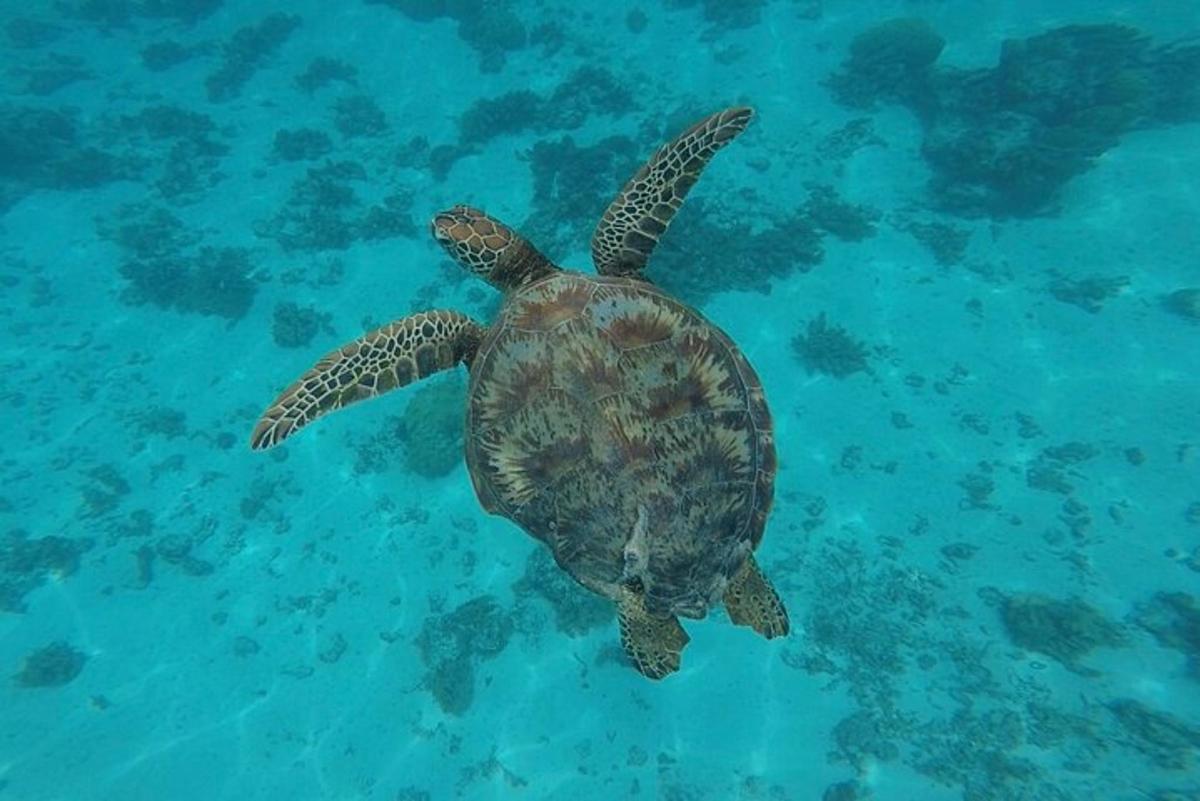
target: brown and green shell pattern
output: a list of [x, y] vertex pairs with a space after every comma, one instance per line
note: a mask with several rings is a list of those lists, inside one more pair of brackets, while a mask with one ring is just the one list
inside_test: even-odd
[[488, 511], [506, 516], [549, 545], [559, 565], [587, 587], [614, 600], [631, 584], [644, 590], [646, 611], [657, 616], [703, 617], [761, 538], [772, 498], [775, 457], [771, 423], [759, 378], [727, 336], [691, 309], [637, 278], [590, 276], [561, 271], [512, 293], [480, 347], [471, 369], [466, 454], [477, 496]]

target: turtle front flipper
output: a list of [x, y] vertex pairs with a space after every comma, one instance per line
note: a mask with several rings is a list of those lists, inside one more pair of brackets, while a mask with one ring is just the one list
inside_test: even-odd
[[251, 436], [251, 447], [256, 450], [273, 447], [326, 413], [375, 396], [461, 363], [469, 365], [485, 331], [481, 325], [465, 315], [452, 310], [433, 310], [419, 313], [387, 324], [327, 354], [277, 397], [257, 423]]
[[753, 110], [747, 107], [734, 107], [714, 114], [697, 123], [660, 148], [654, 155], [628, 182], [605, 212], [594, 233], [592, 240], [593, 261], [599, 273], [610, 276], [632, 275], [640, 272], [691, 188], [715, 153], [743, 131], [753, 116]]
[[628, 587], [623, 587], [618, 602], [618, 614], [622, 647], [640, 673], [652, 679], [658, 680], [678, 670], [680, 666], [682, 650], [689, 641], [689, 637], [675, 617], [657, 618], [650, 615], [645, 607], [643, 595]]
[[756, 562], [751, 553], [730, 581], [724, 596], [724, 604], [732, 622], [738, 625], [751, 627], [767, 639], [787, 635], [790, 627], [787, 613], [777, 593]]

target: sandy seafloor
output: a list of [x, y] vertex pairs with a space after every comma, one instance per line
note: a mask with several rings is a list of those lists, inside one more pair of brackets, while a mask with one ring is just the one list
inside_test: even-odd
[[[900, 104], [847, 109], [822, 85], [862, 29], [888, 17], [920, 16], [947, 40], [939, 65], [993, 66], [1002, 42], [1072, 23], [1123, 22], [1162, 42], [1200, 34], [1196, 3], [1038, 2], [765, 2], [750, 26], [721, 25], [719, 3], [529, 2], [508, 7], [543, 42], [510, 49], [487, 72], [450, 17], [418, 21], [385, 4], [196, 2], [197, 20], [179, 18], [189, 3], [5, 3], [0, 4], [6, 147], [25, 140], [32, 155], [6, 153], [0, 239], [0, 537], [6, 609], [0, 613], [0, 799], [373, 799], [403, 801], [454, 799], [1200, 799], [1200, 608], [1200, 323], [1163, 306], [1165, 294], [1200, 285], [1200, 123], [1186, 120], [1128, 131], [1038, 215], [965, 217], [931, 208], [919, 121]], [[802, 270], [776, 264], [767, 292], [717, 287], [699, 302], [757, 366], [775, 416], [780, 457], [776, 507], [758, 556], [791, 610], [792, 635], [770, 643], [714, 614], [685, 624], [692, 638], [680, 674], [652, 684], [619, 660], [615, 619], [558, 630], [582, 594], [542, 571], [523, 581], [538, 543], [478, 508], [462, 463], [440, 478], [414, 473], [394, 431], [414, 388], [330, 417], [276, 451], [252, 454], [245, 442], [259, 410], [322, 352], [418, 307], [495, 308], [492, 289], [460, 276], [425, 233], [432, 212], [465, 201], [519, 224], [532, 212], [531, 147], [569, 135], [580, 148], [620, 134], [648, 157], [669, 125], [739, 102], [758, 109], [754, 125], [715, 160], [690, 197], [722, 226], [785, 218], [805, 201], [808, 181], [879, 212], [872, 234], [854, 242], [823, 236], [824, 259]], [[252, 290], [248, 307], [224, 315], [139, 300], [122, 268], [134, 247], [112, 232], [148, 209], [164, 209], [182, 223], [182, 243], [154, 231], [137, 244], [143, 257], [241, 247]], [[600, 67], [632, 94], [632, 107], [485, 137], [437, 177], [424, 160], [396, 158], [413, 137], [452, 146], [473, 103], [524, 88], [546, 98], [580, 66]], [[288, 247], [264, 233], [306, 171], [334, 160], [361, 163], [360, 210], [395, 194], [415, 224], [409, 231], [332, 247]], [[841, 378], [806, 369], [791, 342], [821, 312], [867, 346], [870, 368]], [[302, 21], [223, 95], [205, 92], [236, 31], [281, 11]], [[466, 631], [450, 658], [461, 686], [449, 711], [432, 690], [429, 638], [448, 638], [444, 615], [488, 596], [494, 631]], [[122, 178], [55, 186], [56, 161], [91, 146], [121, 161]], [[209, 133], [154, 137], [123, 120], [164, 105], [208, 117]], [[941, 264], [903, 225], [907, 219], [946, 223], [971, 235], [955, 264]], [[329, 316], [300, 348], [277, 345], [272, 321], [283, 302]], [[332, 110], [349, 96], [369, 97], [387, 117], [384, 131], [339, 133]], [[308, 162], [272, 156], [279, 128], [325, 131], [332, 150]], [[1054, 295], [1051, 284], [1094, 277], [1125, 279], [1093, 310]], [[818, 156], [821, 141], [863, 116], [879, 141], [832, 158]], [[563, 265], [589, 270], [586, 222], [543, 248]], [[354, 78], [303, 91], [294, 80], [319, 56], [353, 66]], [[142, 49], [167, 39], [197, 49], [171, 68], [148, 69]], [[72, 134], [12, 123], [28, 109], [51, 109], [74, 121]], [[164, 177], [204, 139], [222, 144], [174, 186]], [[1005, 622], [1029, 603], [1047, 641], [1032, 644]], [[26, 660], [57, 642], [59, 658], [39, 673]], [[663, 251], [686, 250], [688, 217]], [[634, 33], [627, 19], [640, 6], [646, 27]]]

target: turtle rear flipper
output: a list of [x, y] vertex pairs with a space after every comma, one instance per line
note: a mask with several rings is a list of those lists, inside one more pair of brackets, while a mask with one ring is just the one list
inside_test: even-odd
[[642, 595], [627, 587], [623, 587], [618, 602], [618, 614], [622, 647], [640, 673], [652, 679], [661, 679], [679, 669], [682, 651], [690, 639], [675, 617], [661, 618], [653, 617], [647, 612]]
[[654, 155], [627, 183], [603, 215], [592, 237], [593, 260], [599, 274], [611, 276], [634, 275], [640, 272], [701, 172], [715, 154], [746, 128], [754, 113], [749, 107], [734, 107], [714, 114], [700, 121], [660, 148]]
[[251, 435], [251, 448], [257, 450], [273, 447], [300, 429], [327, 413], [375, 396], [461, 363], [469, 365], [483, 336], [484, 328], [466, 315], [450, 310], [436, 310], [418, 313], [387, 324], [327, 354], [277, 397], [260, 418]]
[[738, 625], [749, 626], [768, 639], [788, 634], [790, 626], [786, 610], [776, 591], [759, 567], [752, 554], [747, 557], [728, 585], [724, 597], [724, 604], [732, 622]]

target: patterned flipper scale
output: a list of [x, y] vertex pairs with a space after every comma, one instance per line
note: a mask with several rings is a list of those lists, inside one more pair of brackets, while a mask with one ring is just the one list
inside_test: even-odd
[[387, 324], [327, 354], [283, 392], [265, 411], [252, 432], [251, 447], [256, 450], [273, 447], [323, 415], [359, 401], [374, 397], [460, 363], [470, 364], [485, 330], [471, 318], [453, 310], [434, 310], [419, 313]]
[[622, 647], [639, 672], [649, 678], [659, 680], [680, 669], [682, 651], [690, 639], [675, 616], [663, 618], [652, 617], [646, 610], [642, 597], [630, 587], [623, 587], [618, 602], [618, 615]]
[[661, 148], [628, 182], [605, 212], [592, 237], [593, 260], [599, 274], [611, 276], [633, 275], [640, 272], [689, 191], [713, 156], [747, 127], [754, 111], [746, 107], [735, 107], [714, 114], [697, 123]]
[[765, 638], [770, 639], [788, 634], [790, 627], [787, 613], [775, 589], [763, 573], [752, 555], [748, 555], [741, 567], [731, 580], [724, 597], [725, 606], [732, 622], [738, 625], [751, 627]]

